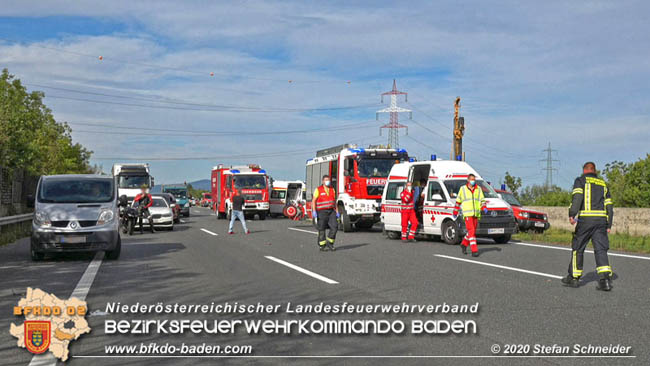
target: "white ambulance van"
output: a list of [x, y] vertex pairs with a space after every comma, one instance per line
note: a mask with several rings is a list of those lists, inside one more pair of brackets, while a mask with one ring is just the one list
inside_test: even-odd
[[477, 231], [477, 237], [491, 238], [497, 243], [507, 243], [517, 230], [516, 223], [511, 206], [502, 200], [489, 184], [466, 162], [458, 161], [436, 160], [432, 161], [407, 162], [394, 165], [391, 170], [383, 192], [381, 204], [381, 220], [384, 225], [384, 229], [390, 239], [398, 239], [401, 235], [400, 195], [404, 188], [407, 181], [412, 182], [414, 187], [422, 185], [418, 192], [424, 194], [415, 208], [420, 224], [417, 231], [418, 236], [428, 236], [441, 237], [444, 242], [451, 245], [459, 244], [465, 234], [465, 227], [461, 216], [454, 222], [452, 218], [456, 197], [461, 186], [466, 183], [469, 174], [475, 174], [477, 184], [483, 191], [486, 198], [488, 213], [482, 215]]

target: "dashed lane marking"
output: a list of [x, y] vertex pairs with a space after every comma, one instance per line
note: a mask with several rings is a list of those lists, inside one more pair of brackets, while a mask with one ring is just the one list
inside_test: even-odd
[[435, 254], [435, 256], [443, 258], [455, 260], [460, 261], [487, 266], [514, 271], [542, 276], [561, 280], [562, 276], [545, 273], [518, 268], [489, 263], [477, 261], [478, 260], [473, 260], [461, 258], [438, 254]]
[[203, 228], [200, 229], [200, 230], [213, 236], [218, 236], [218, 234], [210, 231]]
[[298, 266], [285, 261], [272, 256], [265, 256], [265, 258], [280, 264], [312, 277], [327, 283], [330, 284], [338, 284], [338, 282], [308, 270]]

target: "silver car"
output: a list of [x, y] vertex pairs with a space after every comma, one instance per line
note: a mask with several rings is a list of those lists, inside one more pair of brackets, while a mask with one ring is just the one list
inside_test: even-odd
[[117, 193], [117, 189], [113, 178], [109, 176], [93, 175], [54, 175], [41, 177], [36, 191], [34, 216], [32, 224], [31, 249], [31, 256], [33, 260], [40, 260], [44, 258], [45, 253], [105, 251], [108, 259], [119, 259], [121, 248], [121, 241], [119, 233], [119, 217]]

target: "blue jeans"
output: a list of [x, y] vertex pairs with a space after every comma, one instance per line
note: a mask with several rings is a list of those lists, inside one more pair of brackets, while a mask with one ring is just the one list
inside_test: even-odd
[[234, 223], [236, 219], [239, 219], [242, 225], [245, 232], [248, 231], [246, 226], [245, 215], [244, 217], [244, 212], [242, 211], [233, 210], [232, 213], [230, 222], [229, 227], [229, 232], [232, 232], [233, 230]]

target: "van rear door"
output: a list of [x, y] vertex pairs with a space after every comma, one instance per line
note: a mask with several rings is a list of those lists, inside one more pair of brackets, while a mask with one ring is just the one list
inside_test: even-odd
[[390, 231], [401, 231], [401, 200], [400, 195], [404, 189], [406, 182], [402, 180], [400, 181], [388, 181], [385, 189], [383, 193], [383, 202], [381, 207], [382, 215], [381, 213], [382, 220], [385, 226], [385, 230]]

